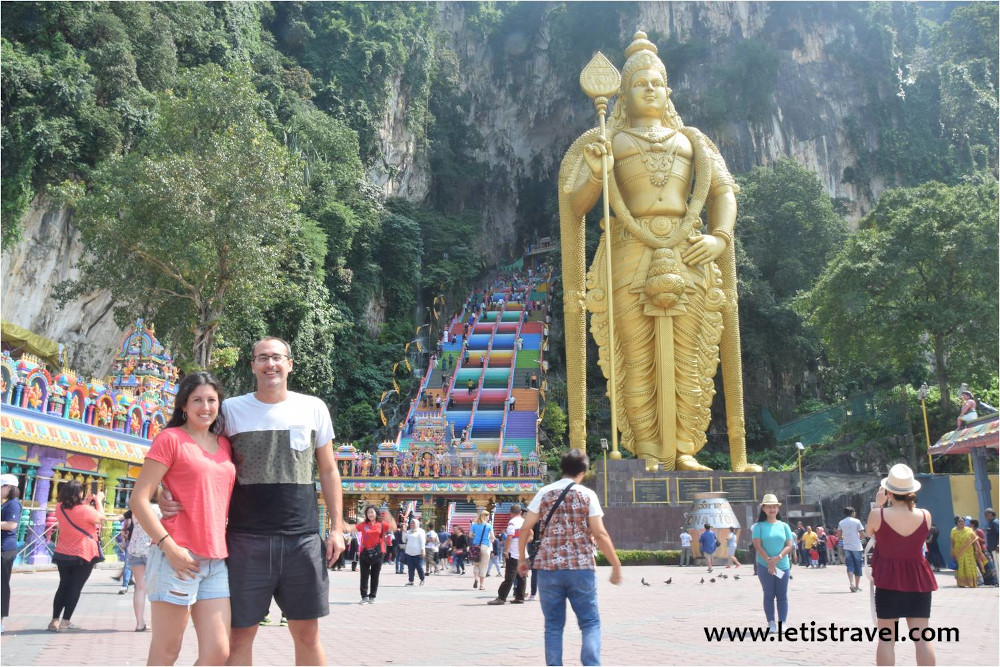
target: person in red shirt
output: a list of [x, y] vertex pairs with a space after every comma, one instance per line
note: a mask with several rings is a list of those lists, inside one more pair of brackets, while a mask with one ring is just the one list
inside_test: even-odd
[[59, 504], [56, 513], [58, 536], [53, 559], [57, 566], [59, 574], [59, 584], [53, 602], [53, 617], [46, 630], [53, 632], [80, 629], [70, 621], [83, 588], [101, 554], [99, 542], [99, 528], [105, 517], [101, 509], [105, 495], [99, 492], [84, 499], [84, 493], [79, 482], [74, 480], [62, 483], [59, 487], [57, 499]]
[[364, 510], [365, 520], [349, 527], [351, 531], [359, 533], [359, 544], [361, 568], [360, 588], [361, 598], [361, 604], [373, 604], [377, 594], [380, 571], [385, 556], [385, 537], [391, 536], [396, 527], [394, 522], [385, 520], [379, 520], [379, 512], [375, 506], [368, 504]]
[[[199, 643], [198, 665], [224, 665], [229, 657], [231, 614], [227, 559], [226, 524], [236, 473], [230, 442], [224, 435], [224, 423], [219, 411], [224, 395], [220, 384], [209, 372], [198, 372], [187, 375], [179, 385], [172, 418], [151, 445], [130, 499], [130, 506], [136, 519], [151, 539], [146, 571], [146, 585], [152, 609], [152, 634], [147, 665], [173, 665], [178, 656], [189, 616], [193, 618]], [[160, 520], [151, 506], [151, 497], [161, 482], [175, 500], [183, 503], [184, 511]]]

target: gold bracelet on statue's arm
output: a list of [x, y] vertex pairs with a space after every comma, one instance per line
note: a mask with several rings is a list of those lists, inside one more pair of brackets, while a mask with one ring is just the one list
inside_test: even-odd
[[717, 230], [713, 230], [712, 235], [718, 238], [722, 239], [726, 242], [728, 246], [732, 247], [733, 243], [733, 237], [731, 232], [721, 229]]

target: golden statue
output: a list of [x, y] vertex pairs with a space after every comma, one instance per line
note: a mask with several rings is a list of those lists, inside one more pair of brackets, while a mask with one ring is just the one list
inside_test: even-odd
[[[601, 124], [576, 140], [564, 157], [559, 174], [559, 192], [571, 447], [585, 448], [586, 364], [586, 310], [592, 311], [591, 326], [612, 405], [612, 458], [618, 458], [617, 431], [621, 430], [623, 446], [645, 461], [648, 470], [709, 470], [694, 458], [706, 443], [716, 370], [722, 360], [732, 469], [739, 472], [761, 469], [746, 462], [733, 231], [736, 215], [736, 186], [717, 147], [697, 129], [684, 126], [671, 101], [665, 66], [644, 33], [638, 31], [627, 51], [622, 75], [599, 52], [581, 75], [581, 84], [597, 106]], [[584, 217], [605, 193], [601, 240], [589, 272], [585, 276]], [[609, 97], [619, 94], [607, 129], [604, 117]], [[706, 212], [707, 230], [703, 233], [702, 211]], [[615, 211], [608, 234], [609, 208]], [[614, 290], [606, 291], [610, 276]]]

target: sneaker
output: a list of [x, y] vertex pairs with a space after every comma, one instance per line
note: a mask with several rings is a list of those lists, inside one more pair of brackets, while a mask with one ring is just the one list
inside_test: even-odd
[[424, 586], [425, 582], [424, 578], [423, 580], [422, 578], [419, 583], [419, 586]]
[[768, 629], [769, 634], [776, 634], [777, 632], [777, 625], [775, 621], [770, 621], [769, 624], [769, 631]]
[[503, 599], [497, 598], [487, 602], [487, 604], [492, 606], [503, 605], [507, 602]]
[[128, 591], [128, 587], [121, 587], [118, 591], [118, 595], [123, 595], [127, 593]]
[[405, 584], [405, 586], [410, 587], [414, 585], [415, 584], [411, 581]]
[[368, 602], [368, 598], [367, 596], [363, 596], [360, 601], [359, 604], [365, 604]]
[[268, 625], [272, 622], [271, 621], [269, 614], [264, 617], [264, 619], [258, 624], [262, 626]]
[[367, 603], [370, 605], [375, 603], [375, 599], [374, 597], [370, 597], [368, 598], [367, 599]]
[[535, 594], [531, 594], [528, 599], [528, 601], [532, 601], [536, 600], [536, 596]]
[[283, 627], [287, 627], [288, 625], [288, 621], [284, 615], [282, 615], [279, 622], [279, 626]]

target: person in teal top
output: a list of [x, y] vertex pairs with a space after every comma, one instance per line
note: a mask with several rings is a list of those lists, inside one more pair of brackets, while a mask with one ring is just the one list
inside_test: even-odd
[[756, 552], [756, 569], [763, 591], [763, 605], [770, 632], [776, 634], [775, 605], [779, 622], [783, 624], [787, 622], [788, 605], [787, 594], [790, 564], [788, 554], [794, 549], [795, 536], [788, 524], [782, 521], [780, 515], [780, 504], [774, 494], [766, 494], [761, 503], [758, 519], [752, 529], [753, 544]]
[[470, 536], [468, 541], [470, 549], [470, 558], [478, 548], [479, 553], [476, 557], [471, 559], [473, 563], [474, 587], [482, 590], [484, 585], [484, 579], [487, 573], [491, 555], [493, 527], [489, 520], [491, 516], [487, 510], [481, 509], [476, 520], [470, 525]]

